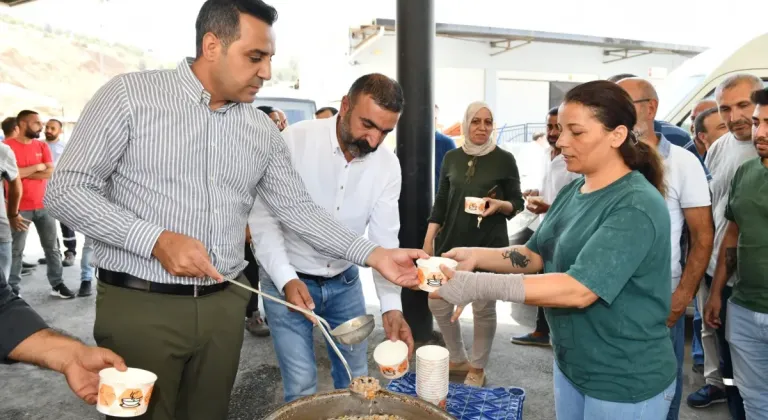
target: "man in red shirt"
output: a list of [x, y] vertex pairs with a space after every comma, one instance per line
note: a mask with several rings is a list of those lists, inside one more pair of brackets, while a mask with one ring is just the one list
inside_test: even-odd
[[[54, 170], [50, 150], [44, 142], [37, 140], [42, 130], [42, 124], [37, 112], [26, 110], [18, 113], [17, 122], [19, 130], [18, 136], [4, 141], [13, 151], [16, 157], [19, 176], [22, 180], [23, 191], [19, 211], [23, 218], [35, 224], [47, 262], [47, 277], [52, 288], [51, 295], [65, 299], [72, 299], [74, 295], [63, 282], [61, 256], [58, 243], [56, 222], [44, 207], [43, 203], [47, 182]], [[22, 267], [22, 254], [25, 247], [27, 236], [27, 230], [13, 230], [12, 262], [11, 271], [8, 283], [16, 294], [20, 293], [20, 275]], [[9, 214], [9, 218], [17, 216]]]

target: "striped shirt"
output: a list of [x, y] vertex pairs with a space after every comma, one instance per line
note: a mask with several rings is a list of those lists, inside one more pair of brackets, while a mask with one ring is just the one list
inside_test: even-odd
[[172, 70], [145, 71], [118, 76], [102, 87], [86, 106], [49, 183], [45, 205], [55, 218], [93, 239], [96, 265], [104, 269], [127, 273], [153, 282], [208, 285], [215, 280], [174, 277], [152, 255], [154, 244], [164, 229], [197, 238], [206, 246], [212, 263], [223, 276], [231, 278], [240, 273], [247, 264], [244, 259], [245, 227], [255, 196], [259, 195], [278, 219], [323, 254], [362, 265], [376, 246], [337, 222], [311, 199], [292, 164], [288, 150], [277, 128], [269, 118], [250, 104], [230, 103], [216, 110], [209, 107], [211, 97], [191, 70], [189, 58]]

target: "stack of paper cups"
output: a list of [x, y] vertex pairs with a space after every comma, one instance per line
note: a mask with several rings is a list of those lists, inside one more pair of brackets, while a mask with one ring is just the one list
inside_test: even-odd
[[445, 400], [448, 394], [449, 374], [449, 352], [445, 347], [430, 345], [419, 348], [416, 352], [416, 393], [422, 399], [436, 405], [441, 405]]

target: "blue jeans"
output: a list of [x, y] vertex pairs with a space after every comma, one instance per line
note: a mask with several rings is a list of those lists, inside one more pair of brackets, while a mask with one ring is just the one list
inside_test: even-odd
[[[313, 325], [300, 313], [291, 311], [284, 305], [265, 299], [263, 302], [281, 372], [284, 390], [284, 400], [288, 402], [317, 393], [317, 373], [313, 337]], [[355, 317], [366, 314], [363, 291], [357, 267], [353, 266], [344, 272], [321, 283], [315, 280], [301, 279], [307, 286], [315, 305], [315, 313], [328, 321], [332, 328]], [[360, 344], [352, 346], [336, 344], [350, 366], [353, 377], [368, 375], [367, 340]], [[342, 363], [331, 347], [326, 344], [331, 362], [331, 372], [335, 389], [343, 389], [349, 387], [349, 379]], [[275, 297], [283, 297], [265, 271], [261, 268], [260, 275], [261, 290], [266, 293]]]
[[91, 264], [91, 261], [93, 253], [93, 240], [86, 236], [83, 246], [81, 258], [81, 282], [89, 282], [93, 280], [94, 274], [94, 268]]
[[[37, 209], [39, 210], [23, 211], [19, 212], [23, 218], [34, 223], [36, 229], [45, 255], [47, 270], [47, 275], [50, 286], [55, 287], [63, 283], [62, 272], [61, 253], [59, 247], [56, 220], [49, 214], [47, 209]], [[18, 295], [19, 290], [19, 284], [21, 280], [20, 274], [22, 269], [22, 256], [26, 243], [28, 231], [12, 231], [13, 242], [12, 249], [12, 258], [11, 273], [8, 279], [8, 283]]]
[[683, 368], [685, 348], [685, 315], [682, 315], [670, 330], [670, 337], [672, 341], [674, 351], [677, 361], [677, 377], [674, 397], [671, 402], [667, 417], [667, 420], [677, 420], [679, 417], [679, 413], [682, 395], [683, 381]]
[[704, 365], [704, 351], [702, 345], [702, 320], [700, 311], [698, 305], [698, 299], [695, 297], [693, 301], [694, 305], [694, 309], [693, 326], [694, 330], [691, 353], [693, 362], [696, 365]]
[[768, 378], [766, 374], [768, 370], [768, 314], [755, 312], [729, 301], [728, 306], [726, 330], [726, 336], [730, 346], [734, 377], [734, 381], [742, 397], [747, 420], [765, 419], [768, 414]]
[[9, 278], [10, 274], [11, 267], [12, 261], [12, 242], [0, 242], [0, 270], [2, 270], [3, 277], [7, 282]]
[[667, 414], [676, 388], [676, 380], [663, 391], [650, 399], [636, 403], [622, 403], [599, 400], [585, 395], [575, 388], [562, 372], [555, 361], [553, 370], [554, 378], [554, 392], [556, 415], [557, 420], [663, 420]]
[[[724, 381], [727, 379], [734, 379], [734, 374], [730, 346], [726, 338], [726, 331], [728, 327], [728, 302], [732, 293], [732, 287], [726, 285], [722, 291], [722, 304], [720, 314], [721, 327], [715, 330], [717, 338], [720, 356], [720, 372]], [[726, 385], [725, 389], [727, 400], [728, 410], [733, 420], [746, 420], [746, 415], [744, 407], [744, 403], [737, 386], [732, 386]], [[707, 286], [711, 288], [713, 278], [705, 274], [705, 281]]]

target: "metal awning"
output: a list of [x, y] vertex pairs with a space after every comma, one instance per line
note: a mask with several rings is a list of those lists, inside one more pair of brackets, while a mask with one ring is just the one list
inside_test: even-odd
[[0, 3], [4, 4], [8, 6], [15, 6], [30, 2], [35, 0], [0, 0]]
[[[437, 36], [459, 39], [468, 41], [488, 43], [494, 51], [490, 55], [498, 55], [525, 46], [534, 42], [595, 47], [603, 48], [604, 63], [608, 63], [654, 53], [682, 55], [688, 57], [694, 57], [708, 48], [696, 46], [660, 43], [618, 38], [602, 37], [527, 30], [440, 23], [436, 23], [436, 32]], [[350, 55], [354, 56], [362, 48], [377, 38], [395, 32], [395, 19], [376, 18], [371, 24], [350, 29]]]

